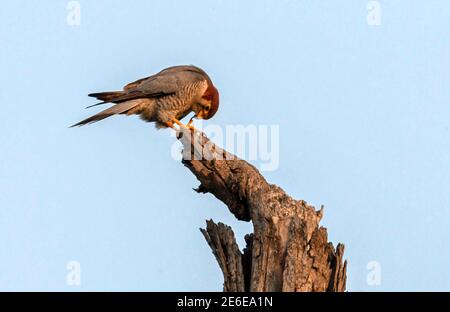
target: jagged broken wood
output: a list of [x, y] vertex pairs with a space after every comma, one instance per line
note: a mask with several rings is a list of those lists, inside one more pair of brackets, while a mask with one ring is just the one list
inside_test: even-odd
[[201, 230], [213, 252], [224, 275], [224, 291], [344, 291], [346, 282], [346, 269], [347, 263], [343, 258], [344, 248], [343, 244], [338, 244], [336, 250], [328, 240], [326, 228], [318, 226], [323, 214], [323, 207], [319, 211], [302, 200], [294, 200], [279, 187], [268, 183], [254, 166], [217, 146], [200, 131], [180, 130], [179, 139], [183, 146], [183, 157], [182, 162], [197, 178], [201, 184], [195, 191], [203, 193], [211, 193], [225, 204], [238, 220], [253, 222], [254, 233], [246, 236], [247, 245], [244, 250], [240, 251], [231, 228], [221, 223], [215, 224], [212, 220], [207, 222], [207, 228]]

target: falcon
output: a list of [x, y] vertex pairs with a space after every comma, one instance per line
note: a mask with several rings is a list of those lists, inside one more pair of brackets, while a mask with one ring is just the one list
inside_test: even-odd
[[[72, 127], [93, 123], [117, 114], [132, 115], [138, 115], [145, 121], [154, 122], [157, 128], [175, 128], [176, 123], [179, 127], [192, 128], [193, 119], [209, 119], [215, 115], [219, 106], [219, 95], [218, 91], [205, 71], [195, 66], [189, 65], [183, 65], [166, 68], [154, 75], [129, 83], [120, 91], [94, 93], [87, 95], [103, 101], [88, 107], [109, 103], [115, 104], [113, 106], [73, 125]], [[186, 126], [180, 120], [191, 112], [195, 113]]]

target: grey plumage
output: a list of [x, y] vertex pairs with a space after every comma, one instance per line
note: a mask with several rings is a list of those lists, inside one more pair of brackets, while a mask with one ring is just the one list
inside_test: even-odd
[[184, 117], [191, 111], [198, 112], [201, 108], [200, 106], [204, 100], [202, 96], [212, 83], [208, 75], [200, 68], [193, 66], [173, 66], [165, 69], [154, 75], [140, 79], [128, 84], [120, 91], [93, 93], [88, 95], [103, 101], [92, 106], [108, 103], [113, 103], [115, 105], [88, 118], [72, 126], [79, 126], [99, 121], [116, 114], [139, 114], [143, 120], [157, 123], [157, 127], [165, 127], [169, 126], [174, 118], [179, 119]]
[[71, 126], [72, 127], [79, 126], [99, 121], [116, 114], [121, 114], [125, 113], [134, 107], [140, 104], [142, 102], [139, 100], [131, 100], [133, 101], [128, 101], [121, 103], [119, 103], [90, 117], [78, 123]]

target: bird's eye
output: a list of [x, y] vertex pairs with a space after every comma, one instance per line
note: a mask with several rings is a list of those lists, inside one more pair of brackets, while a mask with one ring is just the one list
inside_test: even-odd
[[211, 107], [208, 105], [207, 107], [206, 105], [204, 109], [206, 109], [204, 110], [208, 112], [209, 111]]

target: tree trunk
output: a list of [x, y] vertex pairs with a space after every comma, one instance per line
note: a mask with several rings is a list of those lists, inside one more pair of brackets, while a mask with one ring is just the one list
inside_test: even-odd
[[221, 223], [217, 224], [211, 220], [207, 222], [207, 228], [201, 230], [219, 264], [224, 276], [224, 291], [285, 291], [289, 292], [306, 291], [345, 291], [347, 262], [343, 260], [344, 246], [339, 243], [336, 249], [328, 241], [326, 228], [318, 226], [323, 214], [323, 206], [319, 211], [302, 200], [295, 200], [289, 196], [279, 187], [268, 183], [255, 167], [218, 147], [201, 132], [182, 130], [179, 134], [179, 139], [183, 146], [183, 163], [197, 178], [202, 184], [195, 190], [200, 193], [210, 193], [225, 204], [238, 220], [253, 222], [254, 233], [245, 237], [246, 246], [242, 253], [236, 242], [232, 228]]

